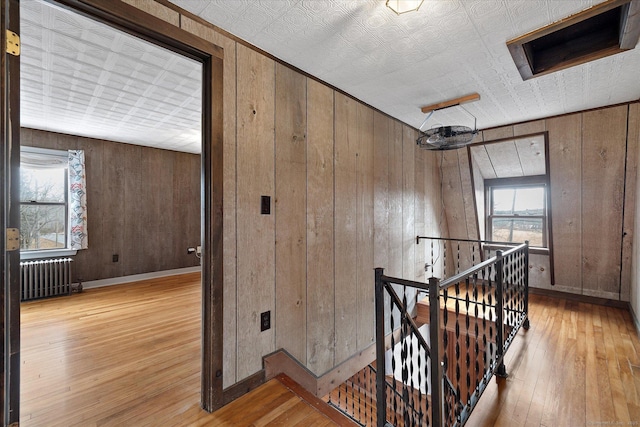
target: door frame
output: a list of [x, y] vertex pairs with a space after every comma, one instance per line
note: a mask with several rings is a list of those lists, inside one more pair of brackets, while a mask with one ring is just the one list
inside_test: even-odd
[[[262, 383], [264, 379], [262, 371], [226, 389], [223, 386], [223, 179], [223, 49], [165, 21], [121, 1], [105, 0], [55, 0], [55, 3], [193, 59], [199, 61], [203, 68], [203, 77], [201, 199], [202, 275], [202, 342], [201, 407], [208, 411], [213, 411]], [[2, 321], [6, 347], [8, 337], [13, 337], [17, 352], [8, 362], [5, 350], [3, 393], [4, 407], [10, 409], [11, 419], [5, 413], [4, 424], [18, 423], [19, 417], [19, 310], [19, 255], [17, 251], [13, 281], [5, 289], [3, 307], [5, 311]], [[19, 105], [19, 73], [13, 73], [18, 89], [12, 88], [9, 98]], [[11, 4], [19, 20], [18, 0], [0, 0], [3, 10], [6, 4]], [[19, 168], [19, 140], [13, 153], [14, 167]], [[3, 196], [7, 197], [9, 193], [17, 198], [19, 193], [17, 185], [12, 190], [5, 188]], [[7, 289], [15, 294], [11, 300], [6, 299]], [[19, 133], [19, 121], [13, 120], [13, 125]], [[6, 377], [13, 381], [8, 387]], [[14, 317], [9, 320], [7, 313]], [[6, 255], [3, 250], [3, 262]]]
[[4, 425], [17, 425], [19, 421], [20, 347], [20, 288], [19, 269], [20, 253], [19, 249], [9, 249], [7, 243], [7, 229], [18, 229], [20, 220], [19, 209], [19, 178], [20, 144], [19, 136], [20, 128], [19, 96], [20, 80], [20, 55], [7, 53], [7, 29], [20, 35], [19, 20], [19, 0], [0, 0], [1, 29], [0, 46], [6, 47], [0, 65], [2, 80], [0, 85], [2, 133], [2, 141], [0, 145], [0, 175], [3, 179], [2, 192], [2, 207], [0, 217], [2, 224], [1, 238], [4, 246], [1, 252], [2, 278], [2, 309], [1, 322], [3, 333], [3, 370], [2, 375], [3, 403], [0, 416]]

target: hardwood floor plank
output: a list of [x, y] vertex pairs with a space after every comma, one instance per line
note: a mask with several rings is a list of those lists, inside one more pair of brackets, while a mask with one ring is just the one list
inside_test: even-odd
[[288, 386], [273, 380], [213, 414], [207, 413], [200, 408], [201, 298], [200, 275], [196, 273], [90, 290], [68, 297], [29, 302], [22, 305], [21, 322], [22, 341], [21, 394], [21, 425], [26, 427], [83, 426], [211, 426], [288, 425], [289, 421], [306, 425], [346, 425], [333, 421], [313, 404], [306, 402]]
[[[23, 303], [22, 308], [21, 425], [26, 427], [87, 426], [246, 426], [251, 425], [318, 426], [353, 425], [332, 418], [291, 383], [275, 379], [210, 415], [200, 408], [200, 276], [196, 274], [91, 290], [69, 297]], [[471, 427], [506, 426], [537, 426], [633, 425], [640, 422], [640, 340], [629, 312], [624, 309], [572, 302], [548, 296], [530, 295], [531, 328], [518, 334], [505, 358], [509, 378], [491, 381], [467, 424]]]

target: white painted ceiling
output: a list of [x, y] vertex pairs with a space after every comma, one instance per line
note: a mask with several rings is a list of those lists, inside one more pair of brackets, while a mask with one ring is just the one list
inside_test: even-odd
[[[426, 0], [418, 12], [397, 16], [385, 6], [385, 0], [169, 0], [175, 4], [324, 81], [417, 128], [425, 118], [419, 107], [478, 92], [482, 99], [464, 107], [477, 118], [480, 129], [640, 99], [640, 48], [523, 82], [506, 47], [506, 41], [566, 17], [601, 2], [597, 0]], [[131, 142], [185, 151], [188, 137], [199, 138], [199, 71], [187, 71], [190, 61], [143, 43], [138, 43], [101, 25], [76, 16], [65, 15], [34, 0], [21, 1], [23, 46], [22, 125], [76, 133], [79, 128], [89, 136], [110, 139], [118, 131]], [[424, 127], [437, 124], [473, 126], [472, 119], [458, 107], [437, 111]]]
[[53, 5], [34, 0], [21, 1], [21, 125], [31, 128], [194, 153], [199, 153], [201, 148], [201, 83], [202, 69], [201, 64], [85, 17]]
[[546, 174], [545, 149], [545, 139], [541, 134], [494, 143], [476, 144], [469, 146], [473, 162], [473, 167], [476, 167], [484, 179], [505, 178], [542, 175]]

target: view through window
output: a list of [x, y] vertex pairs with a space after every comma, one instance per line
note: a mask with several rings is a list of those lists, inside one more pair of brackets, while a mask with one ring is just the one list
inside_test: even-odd
[[21, 223], [20, 232], [21, 250], [26, 251], [55, 249], [62, 249], [67, 247], [68, 232], [67, 221], [68, 214], [67, 201], [67, 166], [63, 157], [67, 153], [62, 151], [62, 155], [56, 155], [40, 153], [21, 153], [23, 160], [20, 169], [20, 215]]
[[490, 240], [502, 242], [520, 242], [529, 241], [530, 246], [539, 247], [547, 247], [546, 203], [545, 184], [516, 186], [512, 185], [502, 185], [495, 183], [490, 186], [490, 211], [488, 229]]

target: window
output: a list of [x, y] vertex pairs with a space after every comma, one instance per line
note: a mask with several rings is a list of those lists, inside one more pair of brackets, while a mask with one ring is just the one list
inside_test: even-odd
[[20, 180], [20, 233], [21, 251], [42, 251], [68, 248], [69, 235], [68, 230], [68, 155], [66, 151], [48, 150], [23, 147], [21, 151]]
[[547, 195], [546, 176], [535, 176], [517, 179], [511, 178], [487, 180], [486, 185], [488, 208], [487, 235], [489, 240], [499, 242], [520, 242], [529, 241], [530, 246], [548, 248]]

